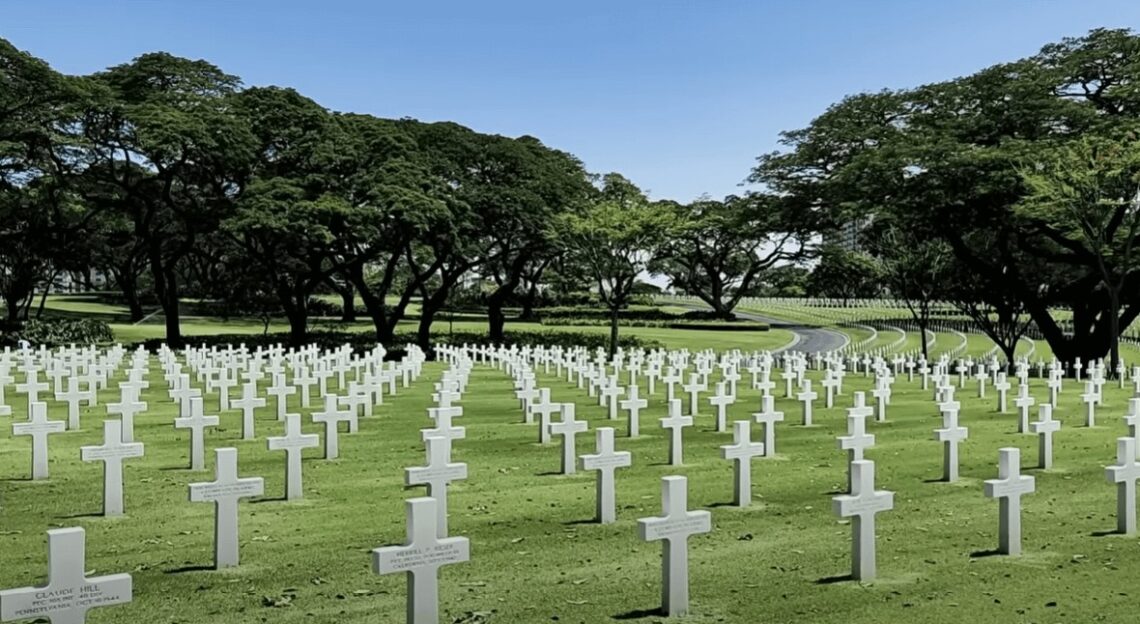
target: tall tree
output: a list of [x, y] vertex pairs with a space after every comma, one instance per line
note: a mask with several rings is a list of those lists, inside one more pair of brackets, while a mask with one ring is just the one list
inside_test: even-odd
[[241, 87], [239, 79], [206, 62], [180, 58], [164, 53], [152, 53], [94, 75], [91, 79], [103, 88], [90, 102], [83, 125], [94, 172], [99, 174], [100, 193], [130, 219], [136, 239], [142, 243], [151, 273], [154, 292], [165, 317], [167, 343], [181, 344], [179, 266], [213, 230], [239, 193], [253, 155], [254, 141], [248, 127], [233, 114], [230, 97]]
[[1140, 307], [1132, 307], [1122, 325], [1122, 301], [1126, 287], [1140, 285], [1140, 240], [1140, 142], [1132, 131], [1120, 138], [1089, 136], [1079, 138], [1040, 155], [1022, 173], [1030, 192], [1018, 207], [1019, 213], [1047, 235], [1055, 253], [1082, 257], [1084, 262], [1094, 265], [1099, 284], [1086, 297], [1108, 300], [1103, 314], [1107, 317], [1110, 341], [1111, 370], [1115, 371], [1119, 356], [1119, 339], [1121, 331], [1136, 315]]
[[722, 201], [702, 199], [687, 205], [674, 205], [677, 225], [655, 264], [655, 269], [669, 276], [672, 286], [698, 297], [723, 318], [731, 317], [732, 311], [766, 271], [780, 264], [802, 260], [812, 255], [815, 248], [811, 238], [821, 228], [820, 213], [772, 195], [755, 193], [744, 197], [728, 196]]
[[663, 244], [669, 237], [674, 225], [671, 213], [650, 202], [641, 190], [619, 174], [611, 173], [603, 177], [599, 198], [583, 213], [569, 213], [562, 217], [560, 236], [577, 262], [587, 269], [595, 282], [598, 294], [610, 313], [610, 336], [609, 349], [611, 356], [617, 351], [619, 311], [627, 306], [638, 276], [645, 272]]
[[946, 243], [934, 237], [921, 234], [914, 229], [897, 225], [882, 228], [873, 238], [872, 245], [879, 258], [883, 276], [893, 295], [903, 300], [919, 329], [921, 348], [924, 359], [930, 360], [926, 338], [935, 304], [946, 295], [952, 275], [953, 261], [953, 252]]
[[822, 248], [818, 263], [814, 268], [808, 279], [809, 293], [815, 296], [828, 297], [842, 300], [844, 307], [854, 298], [867, 298], [877, 296], [881, 291], [882, 268], [872, 257], [865, 253], [846, 249], [830, 243]]

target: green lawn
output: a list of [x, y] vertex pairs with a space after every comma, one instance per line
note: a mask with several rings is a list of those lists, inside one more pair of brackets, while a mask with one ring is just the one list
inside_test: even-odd
[[[878, 487], [895, 491], [896, 509], [878, 516], [880, 581], [865, 585], [833, 580], [848, 573], [849, 526], [832, 515], [830, 498], [844, 481], [845, 463], [833, 440], [845, 430], [842, 409], [816, 409], [816, 428], [800, 428], [798, 403], [778, 399], [789, 420], [778, 427], [779, 457], [754, 461], [755, 506], [743, 511], [724, 506], [731, 497], [731, 467], [717, 451], [732, 435], [713, 433], [708, 409], [685, 434], [685, 466], [665, 466], [666, 440], [654, 421], [665, 414], [660, 393], [642, 417], [643, 438], [626, 440], [624, 421], [610, 422], [584, 392], [542, 374], [556, 401], [575, 401], [590, 427], [617, 426], [619, 449], [633, 451], [634, 465], [617, 473], [619, 523], [608, 526], [593, 525], [593, 475], [557, 476], [559, 448], [538, 446], [534, 426], [523, 424], [506, 375], [493, 369], [476, 367], [464, 404], [467, 439], [455, 444], [455, 459], [469, 464], [470, 478], [451, 489], [451, 530], [471, 539], [472, 562], [444, 568], [441, 584], [445, 621], [526, 624], [545, 622], [662, 621], [647, 612], [659, 604], [660, 546], [637, 540], [635, 519], [658, 514], [660, 476], [688, 475], [690, 506], [713, 511], [714, 532], [690, 540], [693, 622], [870, 624], [961, 620], [983, 622], [1132, 621], [1131, 581], [1140, 571], [1135, 539], [1101, 535], [1114, 527], [1115, 489], [1104, 481], [1102, 466], [1112, 462], [1126, 395], [1111, 387], [1097, 429], [1084, 429], [1074, 387], [1063, 393], [1054, 471], [1036, 474], [1038, 492], [1025, 498], [1023, 558], [971, 557], [996, 545], [997, 503], [982, 497], [981, 481], [995, 476], [998, 447], [1019, 446], [1027, 467], [1036, 461], [1036, 439], [1014, 433], [1015, 416], [994, 414], [993, 399], [978, 401], [968, 389], [960, 393], [970, 437], [962, 447], [961, 484], [938, 484], [941, 452], [930, 431], [940, 424], [928, 394], [900, 379], [887, 423], [870, 425], [878, 444], [867, 455], [878, 463]], [[402, 622], [405, 582], [401, 576], [377, 577], [369, 572], [369, 549], [404, 540], [404, 499], [422, 494], [422, 488], [404, 489], [402, 469], [424, 461], [418, 430], [427, 426], [430, 385], [442, 369], [433, 363], [414, 387], [387, 401], [356, 435], [341, 435], [342, 459], [330, 462], [306, 451], [304, 502], [282, 502], [284, 455], [266, 451], [264, 437], [281, 431], [273, 416], [260, 415], [257, 442], [241, 442], [236, 413], [223, 413], [222, 426], [206, 435], [209, 448], [237, 446], [242, 474], [266, 477], [266, 498], [241, 505], [242, 567], [231, 571], [211, 572], [212, 508], [187, 502], [187, 484], [212, 479], [212, 472], [188, 472], [186, 432], [173, 429], [174, 406], [157, 390], [162, 381], [155, 366], [145, 398], [152, 409], [138, 420], [137, 439], [146, 444], [146, 457], [126, 464], [126, 519], [99, 519], [101, 469], [78, 460], [80, 446], [100, 442], [103, 406], [85, 410], [83, 431], [52, 436], [50, 482], [28, 482], [29, 440], [0, 435], [0, 470], [3, 506], [0, 539], [0, 587], [22, 586], [43, 580], [46, 528], [81, 525], [88, 529], [88, 570], [100, 574], [128, 571], [135, 577], [135, 603], [91, 612], [90, 623]], [[755, 392], [745, 390], [729, 417], [745, 418], [758, 402]], [[851, 390], [869, 388], [871, 380], [852, 375], [841, 404], [849, 403]], [[593, 432], [579, 436], [579, 453], [593, 452]], [[52, 404], [51, 417], [63, 418], [63, 406]], [[9, 395], [21, 419], [22, 402]], [[469, 613], [493, 613], [482, 621]]]

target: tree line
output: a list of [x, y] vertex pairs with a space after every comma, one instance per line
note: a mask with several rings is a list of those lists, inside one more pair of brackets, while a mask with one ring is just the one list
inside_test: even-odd
[[[784, 292], [850, 298], [885, 292], [906, 301], [920, 327], [926, 327], [934, 301], [952, 301], [1010, 355], [1031, 323], [1063, 361], [1117, 354], [1118, 335], [1140, 315], [1140, 273], [1134, 248], [1140, 232], [1140, 39], [1129, 30], [1102, 29], [1045, 46], [1038, 54], [941, 83], [846, 96], [803, 128], [783, 133], [780, 150], [759, 156], [747, 180], [753, 190], [721, 199], [655, 200], [619, 173], [591, 174], [576, 157], [529, 136], [515, 138], [479, 133], [452, 122], [433, 123], [332, 111], [288, 87], [250, 87], [208, 62], [154, 52], [87, 76], [68, 76], [0, 39], [0, 292], [10, 324], [28, 316], [59, 274], [106, 274], [137, 321], [150, 301], [163, 312], [168, 343], [181, 343], [180, 306], [188, 299], [218, 301], [233, 309], [287, 317], [294, 340], [303, 341], [319, 294], [338, 294], [349, 316], [358, 298], [379, 342], [391, 342], [397, 324], [418, 306], [418, 340], [426, 345], [432, 323], [458, 291], [476, 283], [492, 340], [502, 338], [507, 308], [533, 309], [535, 300], [550, 291], [591, 291], [610, 312], [616, 337], [618, 311], [629, 304], [641, 275], [664, 274], [674, 289], [698, 297], [719, 316], [728, 317], [742, 298], [776, 285]], [[838, 230], [859, 223], [861, 252], [835, 243]], [[1071, 320], [1058, 321], [1057, 309], [1071, 310]]]

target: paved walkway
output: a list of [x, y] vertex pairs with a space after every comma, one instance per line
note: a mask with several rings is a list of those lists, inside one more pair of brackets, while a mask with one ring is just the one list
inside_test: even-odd
[[[786, 329], [796, 334], [799, 340], [784, 348], [811, 354], [818, 352], [826, 352], [841, 349], [847, 345], [849, 340], [845, 335], [837, 331], [783, 321], [749, 312], [735, 311], [737, 317], [746, 320], [766, 323], [773, 328]], [[710, 309], [701, 305], [685, 304], [683, 306], [696, 310]]]

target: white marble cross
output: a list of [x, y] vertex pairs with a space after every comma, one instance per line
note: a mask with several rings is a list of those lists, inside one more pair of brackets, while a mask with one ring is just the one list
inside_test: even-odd
[[952, 408], [942, 410], [943, 427], [934, 431], [934, 438], [943, 443], [944, 454], [943, 479], [947, 482], [954, 482], [958, 480], [959, 472], [959, 461], [958, 444], [968, 438], [968, 429], [959, 425], [958, 420], [958, 409]]
[[405, 482], [406, 486], [426, 485], [428, 496], [436, 500], [438, 538], [442, 538], [448, 536], [448, 487], [452, 481], [467, 479], [468, 468], [466, 463], [452, 462], [450, 457], [451, 449], [450, 441], [442, 437], [428, 437], [424, 441], [426, 446], [427, 466], [405, 468]]
[[1140, 465], [1137, 461], [1137, 442], [1135, 438], [1129, 437], [1122, 437], [1117, 439], [1117, 464], [1105, 468], [1106, 477], [1108, 482], [1117, 484], [1117, 531], [1122, 534], [1131, 535], [1136, 532], [1136, 482], [1140, 477]]
[[255, 439], [255, 409], [265, 407], [267, 403], [266, 399], [258, 396], [257, 387], [256, 382], [248, 382], [243, 385], [243, 389], [242, 398], [229, 401], [231, 407], [237, 408], [242, 411], [242, 440], [251, 440]]
[[801, 390], [795, 397], [803, 403], [802, 420], [802, 425], [806, 427], [813, 426], [812, 420], [813, 414], [813, 401], [818, 398], [818, 394], [812, 390], [812, 383], [810, 379], [805, 379], [801, 386]]
[[294, 386], [286, 383], [284, 375], [278, 374], [273, 376], [273, 382], [267, 389], [267, 394], [275, 398], [276, 412], [278, 420], [284, 420], [287, 410], [288, 397], [296, 393], [298, 389]]
[[678, 398], [668, 402], [669, 417], [659, 419], [661, 427], [670, 431], [669, 444], [669, 465], [678, 466], [683, 464], [683, 428], [693, 425], [693, 416], [681, 416], [681, 402]]
[[326, 395], [324, 409], [311, 415], [313, 422], [323, 423], [325, 427], [324, 436], [324, 458], [328, 460], [337, 459], [339, 455], [339, 423], [344, 422], [349, 423], [350, 432], [353, 428], [352, 424], [357, 418], [355, 413], [340, 408], [339, 399], [336, 395]]
[[874, 579], [877, 571], [876, 560], [876, 541], [875, 518], [877, 513], [893, 509], [893, 492], [882, 490], [875, 490], [875, 464], [869, 460], [851, 461], [851, 494], [833, 497], [833, 512], [840, 517], [852, 517], [852, 577], [856, 580], [864, 581]]
[[134, 442], [134, 422], [135, 416], [145, 411], [148, 406], [146, 402], [139, 401], [135, 398], [130, 396], [123, 396], [119, 403], [108, 403], [106, 406], [107, 414], [118, 415], [122, 424], [122, 438], [123, 442]]
[[562, 446], [561, 475], [575, 474], [576, 462], [576, 435], [587, 430], [588, 426], [587, 422], [574, 419], [576, 408], [575, 403], [562, 403], [560, 407], [562, 420], [549, 426], [550, 434], [562, 436]]
[[68, 391], [55, 393], [55, 400], [67, 402], [68, 408], [68, 430], [76, 430], [80, 428], [80, 401], [87, 399], [89, 392], [79, 390], [79, 379], [74, 376], [68, 378]]
[[614, 469], [631, 466], [633, 456], [628, 451], [614, 452], [614, 428], [603, 427], [596, 429], [596, 454], [580, 456], [580, 461], [582, 470], [597, 470], [596, 489], [596, 521], [602, 524], [609, 524], [616, 521], [616, 501], [614, 479]]
[[993, 384], [998, 393], [998, 399], [999, 413], [1007, 413], [1007, 396], [1010, 389], [1011, 385], [1005, 373], [1003, 372], [998, 374], [997, 381]]
[[761, 397], [762, 406], [761, 411], [752, 414], [753, 420], [758, 423], [764, 425], [764, 437], [765, 457], [771, 457], [776, 455], [775, 436], [775, 423], [784, 421], [784, 413], [774, 409], [774, 396], [767, 394]]
[[28, 407], [30, 412], [32, 404], [39, 402], [39, 392], [48, 390], [51, 386], [45, 382], [38, 381], [38, 369], [32, 368], [26, 370], [26, 378], [24, 383], [20, 383], [15, 385], [16, 392], [26, 394]]
[[691, 372], [689, 384], [682, 386], [683, 390], [689, 394], [689, 415], [694, 416], [698, 415], [699, 394], [708, 387], [702, 382], [699, 374]]
[[539, 415], [539, 442], [544, 445], [550, 443], [550, 432], [551, 416], [561, 410], [561, 404], [555, 403], [549, 401], [549, 389], [544, 389], [546, 395], [541, 397], [539, 401], [532, 405], [532, 412]]
[[65, 431], [65, 423], [61, 421], [47, 421], [47, 404], [42, 402], [34, 402], [29, 406], [30, 418], [29, 422], [16, 423], [12, 425], [13, 436], [30, 436], [32, 440], [32, 450], [31, 459], [33, 480], [42, 480], [49, 478], [49, 469], [48, 436], [53, 433], [59, 433]]
[[434, 428], [421, 430], [421, 438], [425, 441], [430, 436], [446, 438], [450, 447], [454, 440], [466, 438], [466, 428], [453, 425], [453, 419], [462, 416], [462, 408], [458, 406], [449, 407], [440, 407], [428, 408], [428, 414], [435, 424]]
[[751, 441], [751, 422], [746, 420], [734, 421], [734, 443], [730, 445], [724, 445], [720, 447], [723, 459], [733, 461], [734, 477], [734, 505], [741, 507], [750, 506], [752, 497], [751, 476], [751, 461], [753, 457], [764, 455], [765, 448], [763, 443]]
[[203, 399], [199, 396], [189, 397], [189, 404], [190, 416], [175, 419], [175, 428], [189, 428], [191, 432], [190, 443], [190, 470], [204, 470], [205, 463], [204, 456], [204, 427], [217, 427], [220, 419], [216, 416], [203, 416]]
[[402, 572], [407, 572], [406, 624], [439, 624], [438, 569], [444, 565], [467, 562], [470, 556], [469, 539], [462, 537], [440, 537], [440, 531], [436, 525], [438, 516], [437, 501], [429, 496], [405, 500], [407, 543], [400, 546], [383, 547], [372, 550], [372, 565], [374, 573], [381, 575]]
[[0, 622], [46, 618], [53, 624], [84, 624], [90, 609], [129, 603], [132, 599], [132, 577], [126, 573], [97, 577], [86, 577], [85, 534], [83, 527], [48, 530], [48, 581], [46, 585], [0, 591]]
[[639, 387], [635, 384], [629, 387], [627, 393], [627, 398], [620, 402], [620, 407], [628, 412], [628, 427], [627, 436], [631, 438], [639, 437], [639, 422], [640, 411], [648, 406], [648, 400], [639, 397]]
[[691, 511], [687, 509], [687, 478], [680, 476], [667, 476], [662, 478], [662, 516], [638, 519], [639, 538], [645, 541], [662, 541], [662, 612], [669, 617], [678, 617], [687, 614], [689, 606], [688, 553], [687, 540], [692, 535], [711, 532], [711, 514], [705, 510]]
[[286, 485], [285, 496], [286, 500], [296, 500], [303, 498], [302, 475], [302, 452], [304, 448], [313, 448], [319, 445], [319, 436], [315, 434], [303, 434], [301, 426], [301, 416], [297, 414], [287, 414], [285, 422], [285, 436], [267, 438], [267, 448], [271, 451], [284, 450], [286, 454]]
[[877, 401], [876, 421], [881, 422], [885, 422], [886, 418], [886, 407], [889, 403], [892, 393], [890, 386], [884, 383], [882, 383], [872, 390], [871, 394]]
[[825, 408], [832, 408], [834, 405], [834, 398], [840, 382], [837, 378], [832, 375], [829, 369], [821, 383], [825, 390]]
[[715, 432], [724, 432], [726, 428], [726, 407], [736, 402], [736, 398], [726, 392], [726, 388], [727, 382], [722, 381], [716, 384], [716, 394], [709, 398], [709, 403], [716, 408], [716, 417]]
[[1036, 399], [1028, 394], [1029, 388], [1027, 384], [1021, 384], [1019, 387], [1019, 393], [1012, 403], [1019, 409], [1019, 420], [1018, 433], [1022, 433], [1026, 434], [1030, 432], [1029, 425], [1029, 408], [1036, 403]]
[[1035, 491], [1035, 482], [1034, 477], [1020, 474], [1020, 449], [1015, 447], [999, 448], [999, 478], [984, 481], [984, 493], [987, 497], [999, 499], [999, 552], [1009, 555], [1019, 555], [1021, 551], [1021, 496]]
[[1052, 467], [1053, 459], [1053, 434], [1061, 428], [1061, 422], [1052, 418], [1052, 405], [1047, 402], [1039, 406], [1039, 420], [1031, 424], [1032, 432], [1038, 434], [1039, 448], [1039, 460], [1038, 467], [1047, 470]]
[[260, 496], [264, 493], [264, 480], [260, 477], [238, 478], [238, 452], [236, 448], [220, 448], [216, 450], [215, 481], [189, 484], [189, 502], [213, 502], [215, 506], [215, 567], [218, 569], [237, 566], [239, 562], [238, 504], [241, 498]]
[[1086, 385], [1086, 392], [1079, 396], [1086, 405], [1086, 427], [1095, 427], [1095, 409], [1100, 396], [1095, 390], [1095, 384], [1090, 380]]
[[104, 441], [102, 446], [85, 446], [80, 448], [82, 461], [104, 461], [104, 480], [103, 515], [107, 517], [115, 517], [123, 515], [123, 480], [122, 463], [124, 459], [144, 456], [144, 446], [140, 443], [124, 443], [122, 425], [119, 420], [104, 420]]

